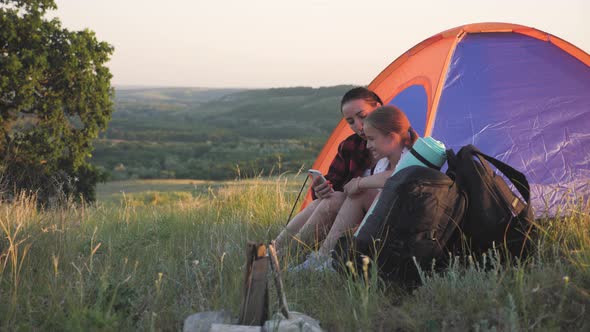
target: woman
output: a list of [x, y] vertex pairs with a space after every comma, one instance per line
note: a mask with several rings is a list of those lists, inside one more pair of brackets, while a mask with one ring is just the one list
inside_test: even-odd
[[300, 243], [308, 244], [317, 243], [325, 236], [332, 225], [334, 219], [346, 197], [343, 191], [345, 186], [351, 179], [370, 175], [374, 162], [371, 154], [367, 148], [364, 130], [364, 119], [377, 108], [382, 105], [382, 100], [373, 92], [361, 86], [350, 90], [344, 95], [341, 101], [341, 113], [354, 133], [339, 144], [337, 155], [331, 163], [328, 173], [324, 176], [328, 181], [322, 184], [316, 179], [312, 184], [314, 200], [302, 211], [290, 221], [286, 227], [279, 235], [276, 240], [276, 248], [284, 253], [284, 249], [294, 240]]
[[305, 262], [294, 270], [311, 269], [318, 270], [329, 266], [329, 253], [335, 246], [339, 238], [346, 232], [353, 229], [359, 225], [379, 191], [393, 172], [404, 151], [410, 148], [418, 138], [417, 134], [411, 127], [407, 116], [395, 106], [382, 106], [371, 113], [364, 121], [364, 133], [367, 140], [367, 147], [372, 154], [374, 159], [386, 158], [387, 164], [385, 171], [368, 177], [357, 177], [348, 182], [344, 188], [346, 197], [339, 211], [331, 228], [318, 252], [310, 254]]

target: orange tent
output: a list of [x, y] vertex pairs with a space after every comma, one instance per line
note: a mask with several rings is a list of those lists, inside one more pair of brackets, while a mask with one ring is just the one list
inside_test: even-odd
[[[573, 109], [563, 124], [569, 129], [568, 138], [579, 132], [575, 146], [583, 149], [575, 153], [590, 152], [590, 135], [572, 119], [583, 117], [588, 123], [590, 106], [590, 56], [579, 48], [553, 35], [525, 26], [503, 23], [478, 23], [461, 26], [439, 33], [421, 42], [397, 58], [370, 83], [369, 88], [378, 94], [385, 104], [395, 104], [408, 114], [413, 126], [424, 136], [433, 136], [454, 148], [471, 143], [525, 171], [532, 182], [543, 186], [554, 183], [572, 182], [575, 177], [590, 178], [588, 160], [575, 158], [564, 146], [563, 134], [557, 126], [554, 133], [535, 131], [535, 116], [542, 122], [555, 122], [555, 116], [567, 106]], [[341, 141], [353, 133], [343, 119], [334, 130], [312, 167], [326, 173]], [[420, 95], [422, 107], [397, 105], [395, 100], [406, 91], [417, 87], [419, 95], [411, 94], [410, 99]], [[519, 138], [525, 134], [531, 136], [540, 135], [558, 150], [557, 154], [529, 144], [529, 140]], [[557, 159], [564, 159], [563, 163], [548, 170], [542, 170]], [[522, 159], [527, 158], [540, 158], [540, 164], [533, 165]], [[501, 142], [486, 149], [481, 145], [491, 141]], [[304, 206], [311, 201], [311, 192], [307, 193]], [[524, 124], [517, 127], [506, 125], [507, 122]], [[552, 181], [535, 181], [544, 177]], [[472, 122], [464, 128], [462, 122]], [[557, 139], [545, 137], [557, 134]], [[568, 104], [559, 103], [565, 99], [569, 100]], [[565, 171], [566, 178], [557, 173]]]

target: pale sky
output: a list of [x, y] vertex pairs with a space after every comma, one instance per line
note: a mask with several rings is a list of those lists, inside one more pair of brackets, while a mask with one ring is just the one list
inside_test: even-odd
[[590, 53], [590, 0], [457, 0], [403, 1], [339, 0], [335, 1], [319, 0], [56, 0], [59, 9], [51, 14], [59, 17], [64, 27], [73, 30], [88, 28], [96, 33], [98, 38], [113, 45], [116, 49], [109, 64], [115, 85], [178, 86], [203, 87], [243, 87], [250, 88], [304, 86], [328, 86], [342, 84], [367, 85], [376, 75], [401, 54], [424, 39], [445, 30], [469, 23], [496, 21], [520, 24], [533, 27], [567, 40], [585, 51]]

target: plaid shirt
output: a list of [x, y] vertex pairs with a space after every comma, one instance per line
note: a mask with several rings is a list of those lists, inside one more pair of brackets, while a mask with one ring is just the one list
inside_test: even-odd
[[338, 147], [338, 152], [331, 164], [328, 172], [325, 177], [332, 184], [335, 191], [343, 191], [343, 186], [352, 179], [356, 177], [362, 176], [367, 169], [371, 168], [371, 159], [369, 151], [366, 146], [366, 141], [356, 134], [353, 134], [340, 143]]

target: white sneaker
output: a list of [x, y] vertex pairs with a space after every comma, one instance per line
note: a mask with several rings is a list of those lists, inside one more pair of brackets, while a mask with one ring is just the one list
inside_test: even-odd
[[312, 271], [320, 272], [323, 271], [330, 271], [334, 272], [335, 271], [332, 265], [332, 257], [320, 255], [318, 252], [311, 252], [307, 257], [305, 261], [299, 265], [289, 269], [291, 272]]

